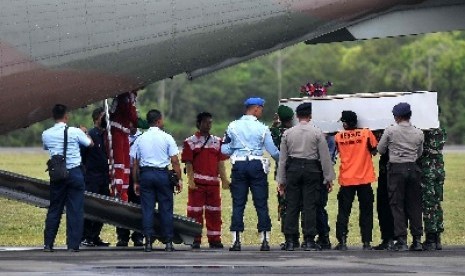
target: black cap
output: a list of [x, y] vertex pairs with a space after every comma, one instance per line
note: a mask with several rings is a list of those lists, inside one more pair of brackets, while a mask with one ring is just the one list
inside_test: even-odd
[[312, 104], [309, 102], [305, 103], [300, 104], [296, 109], [296, 112], [297, 116], [308, 116], [312, 114]]
[[411, 114], [411, 109], [409, 104], [405, 102], [401, 102], [394, 106], [392, 112], [394, 116], [399, 117], [407, 116]]
[[342, 114], [340, 120], [342, 122], [349, 123], [357, 123], [357, 116], [355, 112], [348, 110], [350, 111], [342, 111]]

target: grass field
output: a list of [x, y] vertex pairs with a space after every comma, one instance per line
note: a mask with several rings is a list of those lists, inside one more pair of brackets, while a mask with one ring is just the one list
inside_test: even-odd
[[[46, 210], [2, 198], [0, 198], [0, 246], [40, 246], [43, 242], [43, 229]], [[443, 205], [445, 216], [445, 231], [443, 241], [446, 245], [456, 244], [465, 245], [465, 221], [462, 212], [465, 208], [465, 184], [465, 154], [455, 153], [450, 153], [445, 155], [446, 161], [446, 170], [445, 197]], [[34, 152], [8, 153], [4, 152], [0, 153], [0, 168], [40, 179], [48, 179], [45, 171], [46, 151], [42, 153]], [[269, 206], [273, 225], [271, 242], [278, 245], [283, 239], [280, 229], [277, 212], [276, 184], [272, 179], [272, 173], [270, 173]], [[246, 227], [243, 244], [259, 244], [259, 238], [256, 230], [257, 218], [251, 200], [249, 200], [244, 219]], [[231, 199], [229, 191], [222, 191], [223, 203], [223, 242], [229, 244], [231, 238], [229, 231], [231, 209]], [[349, 228], [349, 244], [360, 245], [360, 236], [358, 224], [358, 203], [354, 202]], [[338, 189], [337, 184], [334, 191], [329, 196], [328, 209], [331, 231], [331, 243], [336, 244], [335, 227], [337, 208], [336, 196]], [[187, 192], [185, 189], [182, 194], [175, 196], [175, 213], [186, 215]], [[105, 225], [101, 237], [115, 245], [116, 241], [115, 227]], [[56, 244], [62, 246], [65, 242], [65, 215], [62, 221]], [[378, 242], [380, 237], [376, 211], [375, 211], [373, 235], [374, 244]], [[205, 237], [202, 242], [206, 243]]]

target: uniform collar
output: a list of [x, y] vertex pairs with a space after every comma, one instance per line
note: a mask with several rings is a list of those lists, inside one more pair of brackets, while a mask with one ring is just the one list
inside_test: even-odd
[[152, 131], [158, 131], [162, 130], [158, 127], [154, 126], [152, 127], [151, 127], [147, 130]]
[[397, 124], [400, 126], [411, 126], [411, 125], [410, 121], [401, 121], [401, 122]]
[[256, 118], [258, 117], [256, 117], [253, 115], [243, 115], [241, 119], [255, 121], [259, 120]]
[[62, 122], [57, 122], [57, 124], [56, 122], [54, 126], [57, 127], [62, 126], [66, 126], [66, 123]]

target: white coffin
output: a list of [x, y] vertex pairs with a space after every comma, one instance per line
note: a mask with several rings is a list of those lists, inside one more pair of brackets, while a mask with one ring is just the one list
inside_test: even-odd
[[305, 102], [312, 102], [312, 119], [313, 123], [325, 132], [330, 133], [342, 130], [342, 124], [339, 120], [343, 110], [351, 110], [358, 114], [358, 127], [369, 128], [373, 130], [383, 129], [390, 125], [395, 123], [392, 113], [392, 109], [397, 103], [406, 102], [411, 105], [412, 112], [411, 123], [417, 127], [423, 129], [438, 128], [439, 124], [437, 100], [437, 92], [417, 91], [415, 92], [390, 92], [368, 93], [348, 94], [330, 95], [326, 97], [316, 98], [305, 97], [299, 98], [281, 99], [280, 104], [288, 106], [295, 111], [296, 107]]

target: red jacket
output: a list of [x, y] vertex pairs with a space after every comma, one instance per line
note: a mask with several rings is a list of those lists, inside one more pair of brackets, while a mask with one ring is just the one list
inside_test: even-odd
[[195, 183], [207, 185], [219, 185], [219, 180], [218, 163], [229, 158], [221, 153], [221, 138], [211, 135], [205, 144], [206, 138], [207, 137], [201, 136], [199, 132], [187, 138], [184, 142], [181, 158], [183, 163], [189, 162], [193, 164], [194, 178]]

